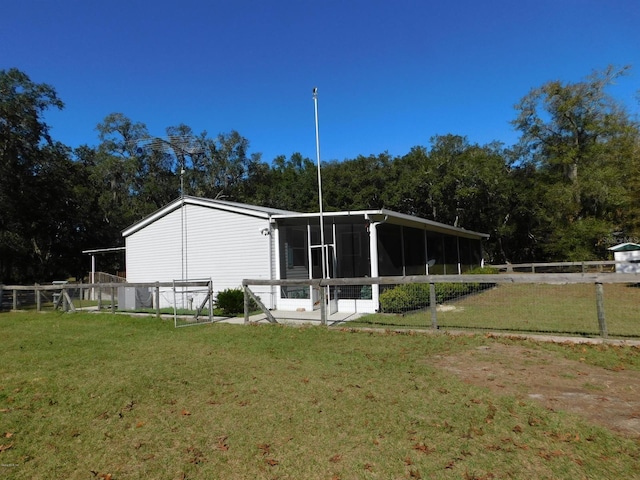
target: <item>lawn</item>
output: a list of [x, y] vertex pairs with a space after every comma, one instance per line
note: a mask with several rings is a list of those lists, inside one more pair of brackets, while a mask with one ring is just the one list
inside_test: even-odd
[[[548, 285], [544, 284], [500, 284], [494, 288], [448, 301], [437, 310], [437, 322], [439, 327], [446, 328], [519, 332], [535, 332], [599, 337], [595, 287], [591, 284]], [[606, 284], [604, 288], [604, 308], [608, 332], [610, 336], [640, 338], [640, 287], [624, 284]], [[431, 327], [431, 313], [427, 306], [425, 309], [404, 315], [384, 314], [367, 315], [357, 320], [359, 326], [380, 326]]]
[[[483, 336], [374, 332], [316, 327], [255, 326], [212, 324], [176, 329], [170, 321], [110, 314], [13, 312], [0, 314], [0, 478], [129, 479], [414, 479], [425, 478], [477, 479], [512, 478], [639, 478], [640, 443], [560, 411], [550, 411], [523, 398], [496, 394], [468, 384], [433, 366], [435, 357], [474, 349], [500, 340]], [[578, 354], [570, 347], [529, 344], [529, 348], [547, 349], [563, 356], [580, 355], [582, 361], [603, 365], [613, 362], [628, 369], [640, 370], [638, 349], [585, 346]]]

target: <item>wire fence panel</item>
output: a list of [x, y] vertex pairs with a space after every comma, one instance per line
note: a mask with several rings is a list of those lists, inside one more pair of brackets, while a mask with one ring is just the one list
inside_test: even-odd
[[[359, 284], [364, 279], [329, 279], [308, 281], [303, 288], [304, 281], [244, 281], [243, 285], [258, 289], [279, 285], [279, 293], [305, 292], [284, 298], [274, 298], [278, 310], [271, 313], [274, 318], [284, 320], [295, 316], [332, 325], [384, 328], [433, 328], [569, 336], [640, 338], [640, 276], [627, 276], [613, 273], [598, 272], [593, 273], [512, 274], [367, 278], [367, 284]], [[326, 314], [323, 321], [322, 313], [317, 304], [321, 301], [317, 295], [311, 298], [312, 292], [325, 290]], [[302, 312], [309, 311], [307, 315], [295, 315], [292, 311]]]
[[590, 284], [557, 285], [537, 284], [500, 284], [478, 294], [459, 297], [441, 305], [442, 310], [438, 316], [438, 325], [444, 328], [459, 328], [488, 329], [496, 331], [507, 331], [564, 334], [599, 335], [595, 296], [595, 287]]
[[603, 286], [604, 290], [604, 309], [608, 331], [608, 335], [622, 337], [640, 337], [640, 284], [636, 283], [628, 283], [626, 284], [608, 284]]
[[[431, 328], [579, 336], [597, 337], [640, 338], [640, 274], [602, 273], [584, 273], [457, 275], [443, 275], [340, 279], [278, 280], [244, 280], [242, 285], [251, 292], [252, 297], [245, 296], [245, 317], [225, 321], [249, 322], [266, 320], [286, 323], [290, 321], [361, 327], [394, 328]], [[176, 282], [156, 283], [133, 284], [77, 284], [18, 286], [0, 285], [1, 310], [24, 309], [75, 311], [82, 308], [124, 310], [126, 306], [121, 304], [127, 289], [145, 289], [148, 298], [153, 297], [153, 310], [160, 317], [163, 289], [176, 289]], [[187, 295], [189, 309], [196, 309], [211, 321], [211, 294], [210, 281], [193, 281], [188, 284], [203, 295]]]
[[[487, 330], [502, 332], [595, 336], [601, 335], [599, 322], [595, 285], [588, 283], [562, 284], [520, 283], [516, 284], [504, 283], [455, 284], [437, 283], [434, 286], [436, 303], [435, 312], [438, 328], [449, 329]], [[389, 327], [405, 327], [426, 328], [432, 326], [433, 314], [429, 296], [429, 284], [386, 285], [385, 291], [380, 294], [380, 312], [359, 318], [356, 322], [362, 325]], [[608, 335], [619, 337], [640, 337], [640, 289], [637, 284], [623, 283], [604, 284], [604, 311]]]

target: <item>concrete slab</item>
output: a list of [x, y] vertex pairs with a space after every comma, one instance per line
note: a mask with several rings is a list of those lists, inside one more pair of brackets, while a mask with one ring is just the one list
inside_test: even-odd
[[[321, 324], [320, 310], [308, 311], [288, 311], [274, 310], [269, 313], [280, 323], [287, 324]], [[331, 326], [356, 319], [363, 314], [357, 313], [338, 312], [327, 316], [327, 325]], [[265, 314], [261, 313], [249, 317], [250, 322], [261, 323], [268, 322]], [[244, 323], [244, 318], [228, 319], [223, 321], [230, 323]]]

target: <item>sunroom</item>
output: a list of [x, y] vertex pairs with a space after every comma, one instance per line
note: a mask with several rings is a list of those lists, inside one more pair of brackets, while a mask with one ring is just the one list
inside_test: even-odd
[[[403, 276], [433, 274], [459, 274], [481, 265], [482, 255], [482, 239], [488, 235], [386, 210], [365, 211], [275, 215], [273, 219], [276, 227], [276, 270], [278, 279], [356, 278], [388, 276]], [[375, 285], [333, 287], [328, 291], [329, 312], [373, 312], [377, 310], [380, 287]], [[284, 310], [311, 310], [319, 308], [319, 294], [305, 286], [281, 286], [277, 300], [278, 308]], [[319, 227], [322, 218], [323, 229]]]

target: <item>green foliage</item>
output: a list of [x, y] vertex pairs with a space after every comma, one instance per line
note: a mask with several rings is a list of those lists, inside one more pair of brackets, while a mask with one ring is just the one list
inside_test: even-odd
[[518, 169], [522, 174], [517, 177], [524, 182], [516, 193], [525, 209], [515, 219], [521, 234], [526, 234], [529, 240], [521, 239], [536, 249], [534, 258], [550, 260], [581, 260], [604, 257], [606, 251], [602, 241], [614, 232], [622, 232], [628, 237], [637, 231], [637, 208], [631, 199], [637, 191], [635, 173], [640, 160], [637, 147], [639, 138], [638, 125], [615, 99], [605, 90], [628, 71], [628, 66], [620, 69], [609, 67], [575, 83], [552, 81], [532, 90], [517, 104], [518, 116], [512, 123], [522, 134], [517, 149]]
[[48, 109], [63, 109], [63, 103], [50, 85], [33, 83], [27, 75], [16, 69], [0, 70], [0, 282], [27, 282], [35, 279], [56, 277], [61, 278], [77, 274], [78, 259], [86, 233], [81, 205], [83, 201], [82, 193], [75, 181], [83, 177], [83, 167], [71, 161], [68, 148], [52, 139], [43, 117]]
[[[222, 313], [226, 315], [236, 315], [244, 312], [244, 293], [242, 289], [236, 288], [238, 289], [226, 289], [218, 292], [216, 299], [216, 307], [222, 310]], [[253, 311], [257, 309], [257, 304], [252, 300], [250, 300], [250, 310]]]
[[[429, 307], [430, 305], [430, 283], [420, 283], [418, 284], [403, 284], [386, 290], [380, 294], [379, 298], [381, 311], [384, 313], [403, 313]], [[435, 293], [436, 303], [440, 304], [450, 300], [489, 288], [493, 287], [495, 284], [485, 283], [435, 283]], [[491, 267], [479, 267], [466, 272], [466, 274], [497, 274], [498, 270]]]
[[477, 267], [466, 272], [463, 273], [468, 274], [473, 274], [480, 275], [487, 274], [489, 275], [494, 274], [498, 274], [500, 270], [494, 267], [485, 266], [483, 267]]
[[[323, 195], [327, 210], [388, 209], [490, 234], [483, 247], [489, 263], [605, 259], [612, 242], [640, 239], [640, 129], [637, 121], [606, 90], [629, 69], [609, 67], [575, 83], [554, 80], [531, 90], [517, 105], [513, 125], [521, 134], [518, 145], [504, 146], [497, 141], [482, 145], [470, 143], [466, 136], [449, 134], [433, 136], [428, 147], [416, 145], [406, 155], [394, 157], [385, 152], [323, 162]], [[184, 194], [231, 200], [301, 212], [317, 211], [318, 197], [316, 162], [297, 153], [261, 162], [260, 153], [249, 153], [249, 141], [236, 131], [211, 137], [206, 132], [196, 133], [186, 124], [167, 127], [164, 137], [151, 137], [145, 125], [113, 112], [97, 125], [98, 146], [83, 145], [74, 151], [52, 139], [43, 115], [49, 110], [64, 107], [51, 85], [33, 83], [26, 74], [16, 69], [0, 71], [0, 282], [42, 282], [70, 276], [82, 277], [87, 268], [81, 250], [122, 244], [121, 231], [179, 196], [182, 177]], [[124, 269], [121, 256], [104, 257], [100, 268], [113, 272]], [[403, 292], [413, 298], [425, 295]]]
[[401, 313], [427, 307], [430, 305], [430, 286], [428, 283], [420, 284], [412, 284], [400, 285], [386, 290], [380, 294], [379, 298], [381, 311], [385, 313]]

